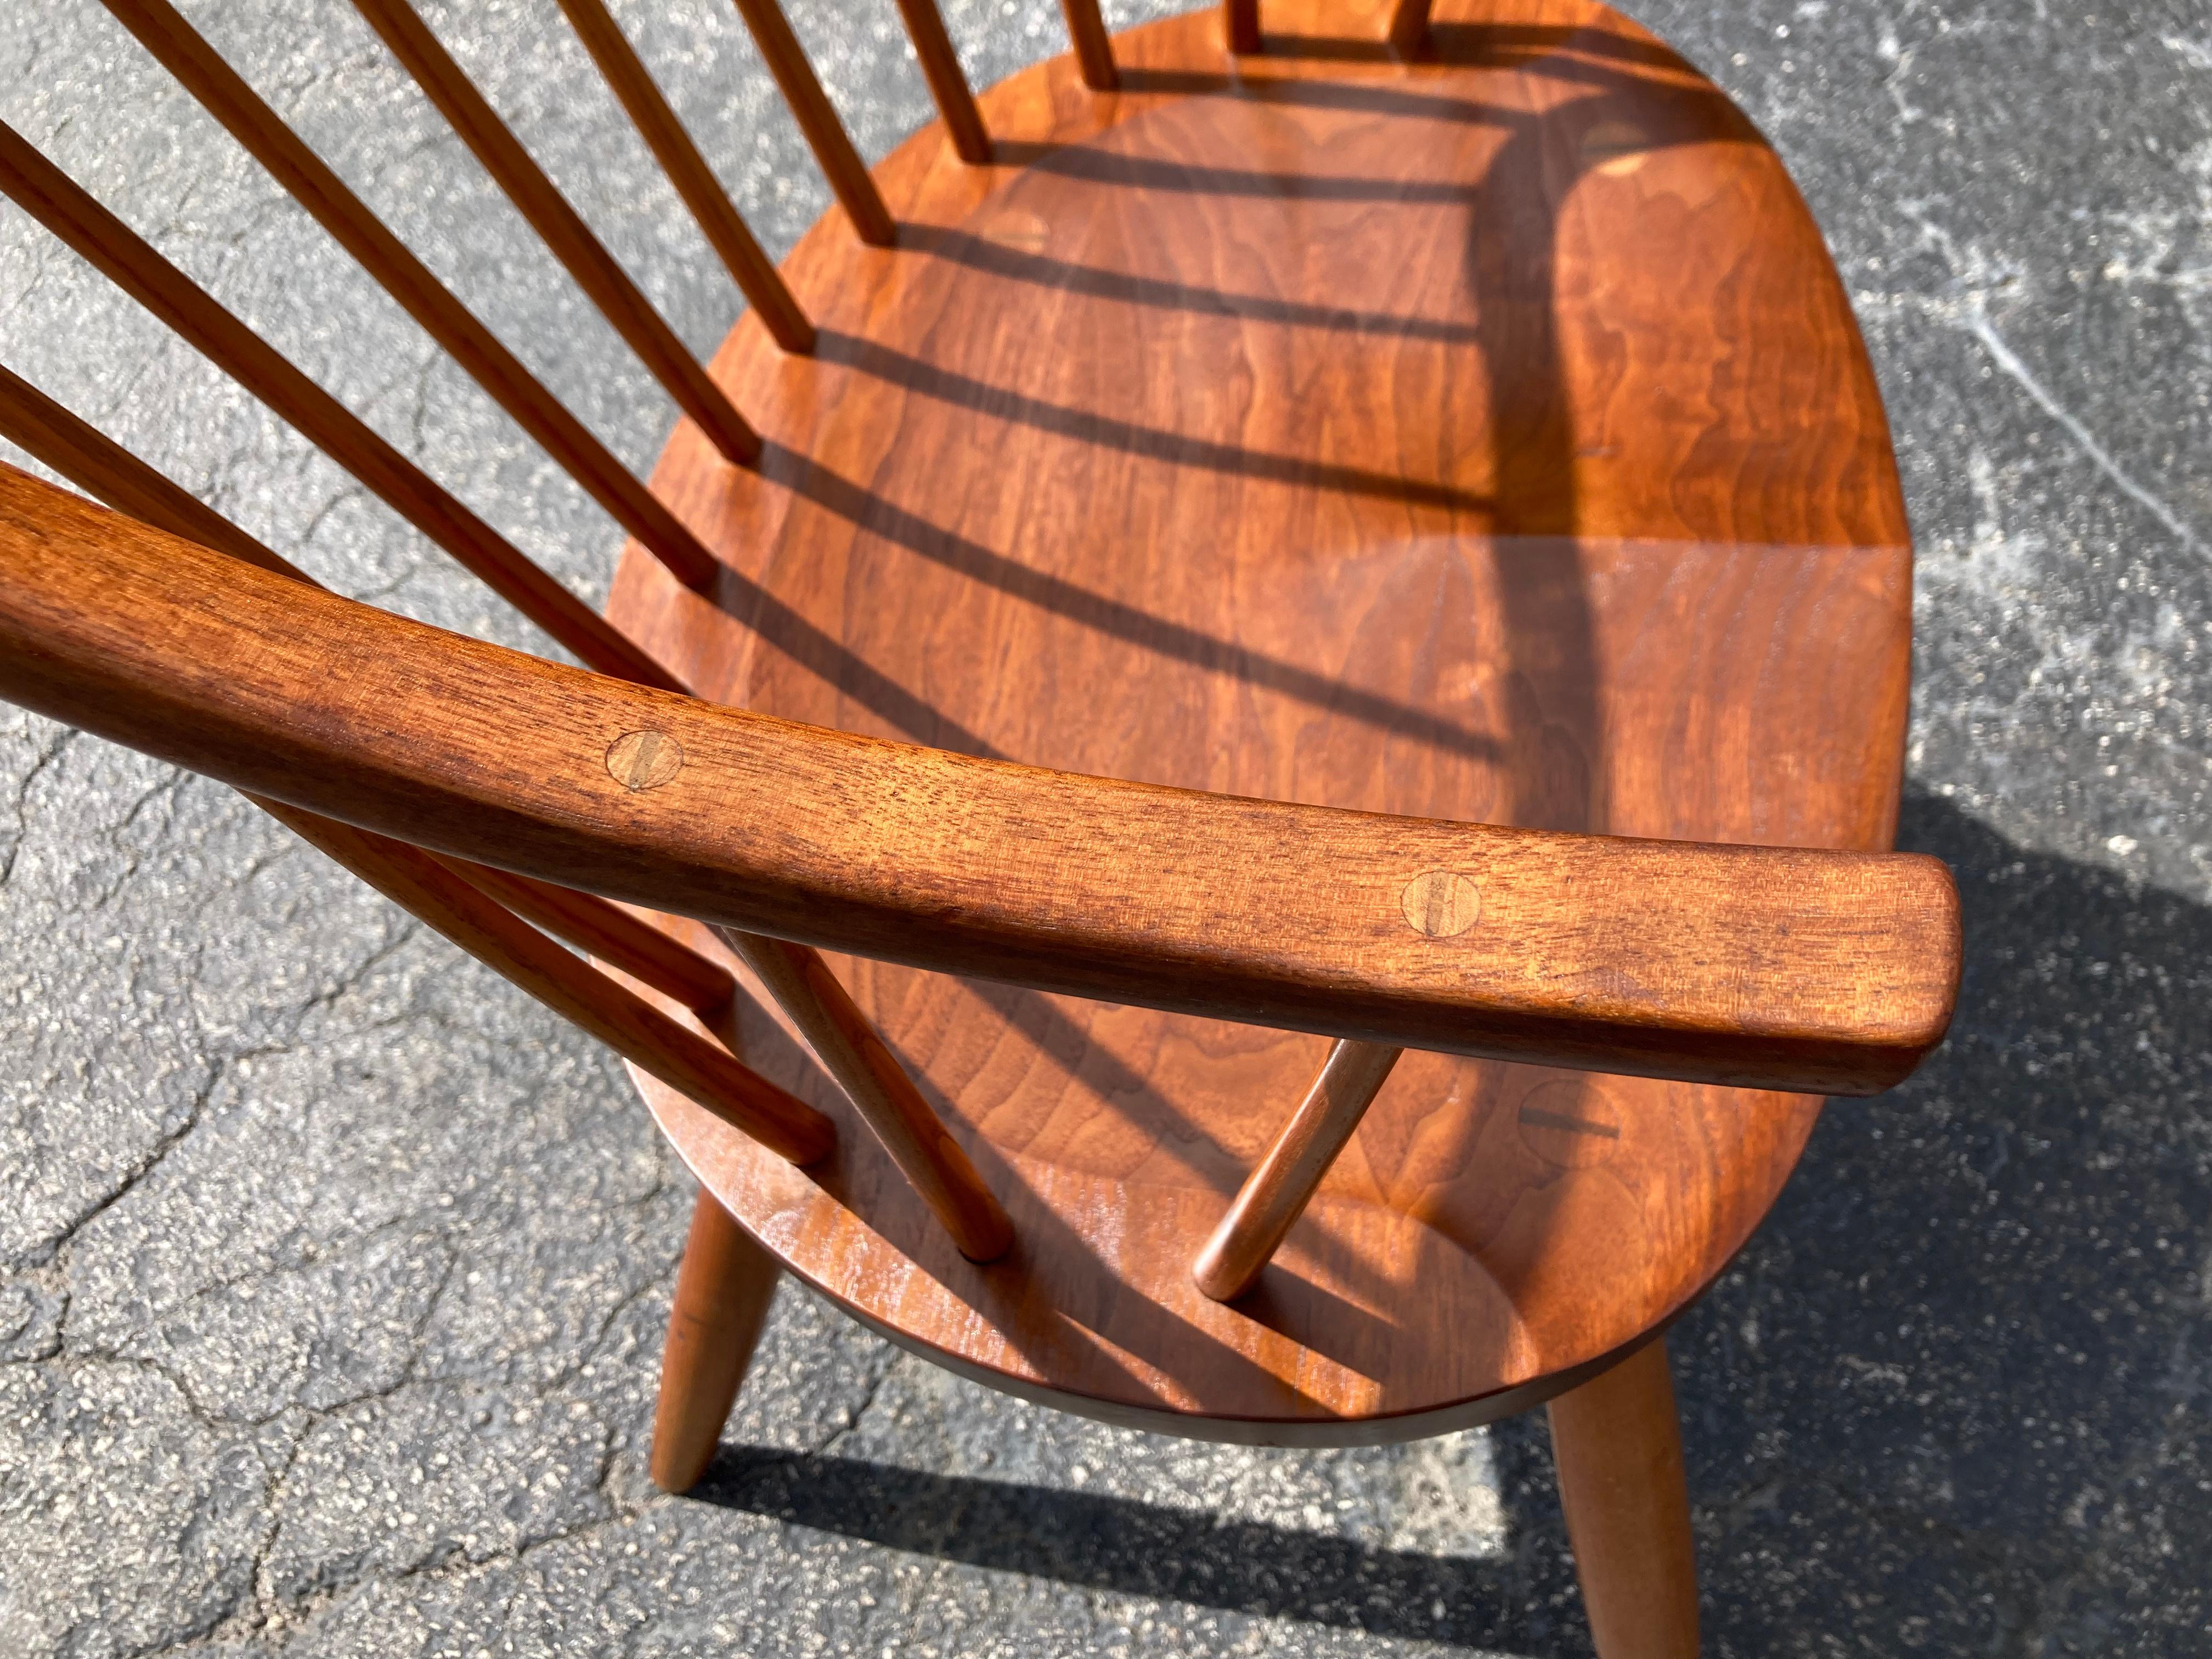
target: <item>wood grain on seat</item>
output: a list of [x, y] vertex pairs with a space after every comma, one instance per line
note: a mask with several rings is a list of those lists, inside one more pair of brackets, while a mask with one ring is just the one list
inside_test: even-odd
[[[689, 592], [635, 550], [624, 557], [608, 614], [708, 697], [824, 725], [1090, 773], [1350, 808], [1615, 834], [1856, 849], [1890, 844], [1907, 698], [1909, 538], [1878, 390], [1823, 240], [1776, 155], [1719, 92], [1647, 33], [1595, 4], [1465, 1], [1440, 7], [1418, 62], [1386, 48], [1387, 9], [1270, 0], [1261, 53], [1231, 60], [1213, 9], [1118, 36], [1119, 94], [1091, 93], [1066, 58], [1023, 72], [979, 98], [997, 160], [964, 167], [933, 125], [875, 170], [898, 246], [868, 247], [834, 214], [785, 263], [818, 334], [811, 359], [787, 356], [749, 315], [713, 366], [764, 438], [758, 471], [732, 468], [688, 424], [665, 452], [655, 487], [728, 567], [712, 592]], [[1723, 1267], [1778, 1194], [1820, 1109], [1815, 1099], [1407, 1054], [1253, 1294], [1221, 1307], [1191, 1283], [1190, 1262], [1319, 1064], [1325, 1040], [840, 960], [839, 969], [1009, 1207], [1018, 1243], [994, 1266], [963, 1261], [868, 1136], [846, 1133], [827, 1174], [795, 1172], [648, 1079], [641, 1084], [674, 1142], [723, 1203], [793, 1271], [887, 1334], [973, 1376], [1075, 1409], [1193, 1434], [1310, 1444], [1390, 1439], [1504, 1414], [1567, 1386], [1678, 1313]], [[778, 1027], [744, 1016], [745, 1057], [835, 1116], [840, 1105]]]

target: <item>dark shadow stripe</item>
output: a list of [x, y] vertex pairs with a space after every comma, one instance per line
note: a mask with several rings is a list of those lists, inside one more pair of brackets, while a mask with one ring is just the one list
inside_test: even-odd
[[1466, 1647], [1494, 1647], [1516, 1640], [1510, 1562], [1447, 1559], [1113, 1497], [919, 1472], [890, 1465], [750, 1447], [726, 1447], [691, 1498], [886, 1547], [1091, 1589]]

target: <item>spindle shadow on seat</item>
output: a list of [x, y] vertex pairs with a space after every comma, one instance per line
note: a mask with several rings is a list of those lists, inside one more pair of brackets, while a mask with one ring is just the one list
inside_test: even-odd
[[[1594, 7], [1512, 8], [1495, 28], [1457, 20], [1415, 64], [1328, 47], [1346, 8], [1284, 5], [1260, 56], [1228, 67], [1214, 18], [1196, 13], [1118, 37], [1119, 95], [1088, 95], [1066, 59], [1024, 71], [980, 100], [997, 160], [964, 167], [933, 127], [876, 170], [900, 236], [895, 252], [861, 246], [833, 215], [784, 264], [818, 332], [812, 361], [790, 359], [745, 319], [714, 367], [764, 436], [757, 473], [735, 472], [679, 431], [654, 481], [730, 571], [697, 594], [633, 555], [609, 611], [709, 697], [822, 724], [1102, 775], [1376, 811], [1702, 841], [1883, 848], [1895, 812], [1908, 647], [1909, 544], [1878, 395], [1822, 242], [1777, 158], [1728, 101], [1648, 35]], [[1394, 1437], [1511, 1410], [1663, 1326], [1721, 1269], [1775, 1196], [1814, 1121], [1813, 1099], [1407, 1054], [1251, 1299], [1221, 1307], [1192, 1285], [1189, 1266], [1327, 1051], [1324, 1040], [841, 960], [856, 996], [967, 1140], [1014, 1218], [1016, 1255], [988, 1269], [960, 1261], [864, 1138], [841, 1139], [834, 1197], [658, 1088], [647, 1092], [693, 1167], [787, 1265], [881, 1328], [987, 1379], [1125, 1421], [1287, 1442]]]
[[652, 1111], [703, 1183], [665, 1357], [655, 1477], [683, 1488], [708, 1460], [783, 1267], [940, 1364], [1065, 1408], [1181, 1434], [1286, 1444], [1372, 1443], [1479, 1422], [1547, 1399], [1601, 1650], [1693, 1650], [1695, 1593], [1661, 1332], [1723, 1269], [1780, 1190], [1820, 1108], [1813, 1090], [1871, 1092], [1939, 1040], [1957, 976], [1955, 902], [1929, 861], [1885, 857], [1895, 817], [1910, 649], [1910, 545], [1881, 401], [1835, 270], [1780, 161], [1721, 93], [1634, 24], [1580, 0], [1463, 0], [1444, 18], [1303, 0], [1165, 20], [1108, 41], [1086, 0], [1068, 3], [1075, 51], [971, 99], [933, 8], [900, 0], [943, 118], [866, 170], [771, 0], [738, 3], [841, 201], [777, 270], [768, 264], [599, 0], [561, 3], [753, 306], [703, 373], [402, 0], [356, 3], [686, 413], [645, 491], [161, 0], [106, 3], [631, 532], [603, 621], [562, 592], [4, 128], [0, 185], [611, 680], [465, 644], [309, 591], [282, 562], [11, 375], [0, 378], [7, 434], [124, 512], [273, 573], [252, 572], [3, 479], [7, 695], [225, 779], [629, 1059]]

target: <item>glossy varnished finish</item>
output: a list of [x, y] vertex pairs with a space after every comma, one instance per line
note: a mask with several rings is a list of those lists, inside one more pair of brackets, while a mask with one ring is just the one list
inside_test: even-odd
[[1252, 1170], [1194, 1265], [1194, 1280], [1212, 1298], [1227, 1303], [1246, 1293], [1259, 1278], [1338, 1158], [1404, 1051], [1393, 1047], [1340, 1041], [1333, 1045], [1315, 1081]]
[[[642, 688], [428, 628], [246, 565], [0, 467], [0, 696], [244, 788], [459, 858], [728, 927], [1061, 994], [1449, 1053], [1741, 1086], [1872, 1093], [1903, 1078], [1942, 1034], [1956, 996], [1958, 896], [1942, 864], [1921, 855], [1668, 842], [1404, 817], [1089, 777], [848, 734]], [[1481, 925], [1437, 938], [1435, 913], [1407, 903], [1443, 873], [1482, 894]]]
[[[1261, 55], [1229, 62], [1217, 10], [1121, 36], [1121, 94], [1097, 99], [1066, 60], [1023, 73], [981, 98], [1000, 165], [963, 168], [933, 128], [877, 170], [902, 234], [895, 253], [857, 247], [842, 223], [818, 228], [785, 267], [821, 330], [814, 362], [786, 360], [747, 319], [714, 364], [767, 440], [759, 475], [732, 476], [687, 434], [672, 442], [656, 481], [732, 568], [714, 604], [629, 558], [609, 608], [711, 697], [832, 726], [1108, 775], [1364, 809], [1643, 836], [1865, 849], [1889, 844], [1899, 781], [1911, 611], [1908, 537], [1879, 399], [1839, 283], [1783, 166], [1721, 95], [1644, 31], [1593, 5], [1439, 7], [1420, 62], [1395, 62], [1385, 9], [1271, 4]], [[1775, 1198], [1819, 1110], [1814, 1099], [1407, 1054], [1251, 1297], [1222, 1308], [1190, 1282], [1190, 1262], [1318, 1066], [1322, 1040], [856, 963], [842, 971], [1013, 1212], [1017, 1249], [992, 1268], [963, 1263], [870, 1145], [848, 1133], [820, 1186], [763, 1157], [661, 1091], [647, 1091], [686, 1158], [780, 1259], [875, 1326], [973, 1376], [1116, 1419], [1242, 1439], [1380, 1440], [1498, 1414], [1577, 1380], [1676, 1313], [1717, 1273]], [[787, 1037], [758, 1019], [744, 1033], [755, 1063], [821, 1101]]]

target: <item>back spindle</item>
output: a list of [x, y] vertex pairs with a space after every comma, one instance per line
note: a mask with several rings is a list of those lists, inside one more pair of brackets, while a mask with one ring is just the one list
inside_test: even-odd
[[623, 270], [504, 124], [453, 58], [404, 0], [354, 0], [354, 3], [557, 258], [680, 407], [730, 461], [750, 465], [760, 454], [760, 440]]
[[716, 931], [768, 988], [906, 1177], [966, 1256], [979, 1262], [993, 1261], [1010, 1249], [1014, 1235], [1010, 1219], [904, 1068], [817, 951], [806, 945], [720, 927]]
[[1399, 1060], [1403, 1050], [1383, 1045], [1339, 1041], [1333, 1047], [1309, 1091], [1254, 1170], [1194, 1265], [1194, 1277], [1202, 1291], [1217, 1301], [1232, 1301], [1252, 1286], [1305, 1208]]
[[1234, 54], [1243, 55], [1255, 54], [1261, 50], [1258, 0], [1223, 0], [1223, 21], [1228, 50]]
[[215, 301], [10, 128], [0, 123], [0, 192], [3, 192], [363, 483], [581, 660], [602, 672], [664, 690], [684, 692], [683, 684], [602, 617], [546, 574], [498, 533]]
[[733, 0], [738, 9], [836, 198], [863, 243], [886, 248], [896, 242], [896, 228], [876, 185], [775, 0]]
[[1432, 0], [1397, 0], [1388, 31], [1388, 39], [1394, 50], [1401, 57], [1412, 57], [1420, 52], [1427, 46]]
[[622, 465], [301, 140], [166, 0], [104, 0], [110, 11], [421, 326], [631, 535], [689, 587], [706, 589], [720, 567], [702, 543]]
[[1062, 9], [1082, 78], [1086, 87], [1096, 91], [1117, 90], [1119, 81], [1109, 33], [1104, 25], [1098, 0], [1061, 0]]
[[777, 269], [763, 252], [698, 149], [601, 0], [559, 0], [562, 9], [613, 91], [733, 278], [779, 345], [787, 351], [805, 353], [813, 349], [814, 330]]
[[898, 4], [921, 66], [957, 156], [969, 165], [982, 165], [992, 160], [991, 144], [971, 90], [934, 0], [898, 0]]

